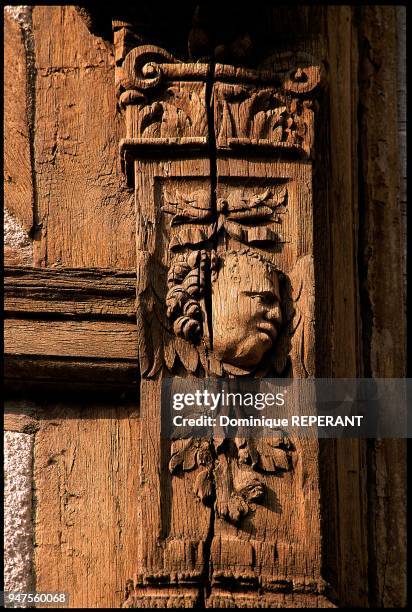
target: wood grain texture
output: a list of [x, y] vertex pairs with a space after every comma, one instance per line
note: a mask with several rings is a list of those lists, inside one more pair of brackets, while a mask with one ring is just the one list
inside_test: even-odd
[[[33, 224], [33, 214], [34, 199], [30, 145], [29, 106], [29, 89], [28, 80], [29, 76], [23, 30], [20, 24], [4, 8], [4, 202], [7, 209], [13, 216], [10, 224], [17, 223], [16, 229], [10, 228], [11, 234], [14, 231], [29, 232]], [[32, 254], [26, 255], [21, 248], [21, 239], [8, 241], [6, 235], [4, 254], [6, 262], [26, 265], [30, 263]]]
[[[82, 360], [77, 356], [64, 357], [29, 355], [12, 355], [6, 355], [4, 372], [6, 388], [12, 392], [47, 392], [58, 391], [63, 392], [72, 391], [78, 393], [93, 388], [97, 391], [110, 391], [115, 390], [136, 392], [139, 379], [138, 365], [137, 360], [96, 359], [86, 358]], [[76, 351], [76, 345], [72, 348]]]
[[[327, 41], [326, 55], [329, 66], [328, 92], [330, 103], [328, 126], [331, 146], [327, 154], [328, 208], [328, 229], [330, 265], [330, 275], [329, 279], [331, 360], [329, 376], [354, 378], [362, 374], [361, 362], [357, 247], [358, 233], [358, 172], [357, 149], [358, 145], [357, 118], [358, 99], [357, 80], [357, 59], [356, 32], [352, 7], [327, 7]], [[366, 443], [362, 440], [335, 440], [332, 470], [336, 470], [334, 474], [337, 520], [335, 532], [339, 549], [338, 564], [338, 584], [339, 599], [342, 605], [368, 605], [368, 565], [366, 531], [367, 507], [366, 476]], [[351, 510], [348, 514], [348, 503]]]
[[86, 269], [45, 269], [17, 267], [6, 267], [4, 282], [5, 302], [4, 307], [8, 317], [18, 314], [23, 317], [24, 313], [46, 318], [62, 316], [76, 318], [95, 318], [129, 321], [135, 321], [135, 283], [136, 273], [132, 271], [117, 272], [112, 270]]
[[37, 422], [33, 419], [24, 414], [6, 414], [4, 417], [4, 431], [13, 431], [23, 433], [32, 433], [36, 430], [37, 426]]
[[18, 384], [55, 386], [59, 383], [66, 386], [71, 382], [81, 386], [96, 384], [105, 386], [118, 385], [127, 387], [135, 385], [138, 378], [137, 357], [137, 341], [135, 305], [135, 272], [115, 272], [108, 270], [71, 270], [24, 268], [5, 268], [5, 368], [6, 384], [15, 389]]
[[112, 322], [76, 321], [34, 321], [9, 318], [6, 323], [5, 330], [5, 346], [6, 354], [21, 355], [40, 355], [54, 357], [75, 357], [89, 359], [103, 359], [132, 360], [137, 358], [136, 343], [136, 333], [134, 324], [119, 324], [115, 327]]
[[131, 268], [135, 265], [133, 200], [122, 179], [118, 162], [118, 145], [123, 129], [117, 113], [114, 86], [114, 60], [112, 46], [100, 37], [90, 34], [74, 6], [36, 6], [33, 10], [33, 27], [36, 73], [36, 129], [35, 133], [36, 171], [39, 207], [37, 223], [41, 226], [36, 243], [36, 265], [49, 266]]
[[[363, 192], [361, 238], [363, 317], [364, 326], [363, 345], [365, 371], [369, 377], [404, 377], [406, 372], [406, 348], [404, 299], [405, 293], [404, 274], [405, 220], [402, 214], [402, 200], [404, 196], [403, 165], [400, 135], [395, 126], [405, 118], [401, 104], [404, 81], [402, 61], [406, 49], [398, 44], [403, 37], [402, 20], [398, 20], [399, 8], [387, 6], [358, 9], [360, 59], [359, 72], [360, 94], [360, 119], [359, 128], [362, 135], [360, 154]], [[371, 606], [404, 607], [406, 603], [406, 440], [376, 440], [370, 442], [368, 450], [369, 480], [369, 549], [371, 568]]]
[[118, 401], [116, 407], [90, 400], [73, 402], [43, 403], [43, 414], [34, 444], [34, 470], [36, 505], [35, 530], [35, 561], [36, 587], [38, 591], [62, 591], [70, 593], [70, 608], [120, 607], [125, 582], [135, 566], [136, 552], [135, 529], [140, 520], [137, 512], [139, 439], [140, 420], [135, 417], [135, 406], [126, 406]]
[[[260, 476], [265, 492], [262, 503], [257, 503], [252, 514], [234, 525], [229, 524], [219, 517], [215, 520], [211, 552], [212, 580], [211, 607], [217, 607], [226, 601], [239, 606], [245, 595], [230, 593], [231, 576], [236, 578], [232, 585], [241, 584], [250, 597], [249, 606], [270, 605], [276, 607], [279, 603], [278, 591], [282, 582], [293, 581], [289, 587], [297, 594], [304, 583], [307, 595], [300, 600], [303, 605], [325, 607], [332, 605], [326, 597], [319, 596], [323, 591], [321, 573], [322, 558], [320, 525], [318, 445], [316, 440], [293, 440], [292, 469], [280, 478], [263, 472]], [[279, 182], [287, 191], [287, 199], [281, 219], [275, 227], [279, 239], [272, 244], [261, 241], [251, 248], [274, 264], [287, 277], [292, 297], [300, 294], [300, 301], [294, 303], [293, 309], [304, 330], [300, 330], [297, 322], [295, 332], [290, 334], [287, 351], [291, 369], [282, 374], [299, 378], [315, 375], [313, 326], [316, 292], [313, 279], [313, 245], [312, 222], [313, 208], [311, 164], [297, 160], [286, 162], [265, 159], [217, 155], [217, 195], [229, 195], [238, 201], [270, 189], [273, 194]], [[237, 307], [228, 296], [221, 307], [230, 309], [229, 317], [220, 315], [222, 325], [228, 335], [232, 320], [237, 321], [238, 341], [243, 338], [246, 313], [242, 312], [241, 299]], [[217, 251], [223, 255], [228, 248], [238, 253], [242, 249], [236, 237], [228, 236], [219, 241]], [[238, 274], [251, 278], [254, 289], [260, 288], [264, 274], [242, 268], [239, 259]], [[253, 602], [252, 590], [257, 575], [263, 593]], [[286, 307], [281, 301], [284, 322], [287, 326]], [[275, 360], [279, 346], [275, 341], [272, 352]], [[310, 398], [300, 398], [301, 407], [305, 399], [310, 403]], [[270, 445], [264, 455], [270, 458]], [[249, 339], [254, 332], [250, 324]], [[219, 321], [213, 334], [218, 334]], [[270, 311], [271, 320], [275, 319], [274, 312]]]
[[[404, 291], [403, 233], [401, 207], [401, 189], [402, 167], [400, 157], [399, 134], [395, 126], [398, 115], [398, 97], [395, 90], [398, 84], [397, 23], [395, 7], [374, 7], [369, 10], [360, 11], [361, 18], [359, 32], [360, 60], [359, 70], [360, 86], [360, 121], [359, 128], [363, 136], [360, 143], [361, 165], [363, 176], [363, 188], [362, 259], [364, 274], [364, 299], [369, 299], [369, 320], [364, 321], [369, 335], [368, 342], [364, 347], [368, 370], [368, 374], [391, 378], [403, 375], [405, 367], [405, 315], [402, 301], [392, 299], [393, 295], [402, 296]], [[394, 354], [392, 359], [386, 359], [387, 350]], [[387, 116], [393, 117], [393, 124], [388, 125]], [[379, 95], [379, 105], [375, 102]]]

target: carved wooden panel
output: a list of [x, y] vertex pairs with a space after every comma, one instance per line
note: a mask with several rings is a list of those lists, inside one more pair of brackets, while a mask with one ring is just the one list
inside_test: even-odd
[[314, 288], [312, 218], [312, 169], [314, 122], [313, 94], [320, 80], [320, 68], [309, 55], [270, 57], [258, 71], [220, 64], [182, 63], [163, 49], [143, 45], [132, 49], [118, 65], [116, 81], [120, 108], [124, 110], [126, 134], [119, 147], [129, 184], [134, 185], [136, 208], [137, 306], [142, 418], [139, 553], [137, 576], [129, 586], [125, 607], [191, 607], [203, 600], [208, 607], [249, 605], [255, 607], [279, 606], [286, 593], [313, 606], [328, 605], [321, 569], [317, 442], [292, 440], [280, 432], [265, 440], [215, 438], [166, 441], [161, 438], [160, 396], [163, 377], [305, 377], [314, 375]]

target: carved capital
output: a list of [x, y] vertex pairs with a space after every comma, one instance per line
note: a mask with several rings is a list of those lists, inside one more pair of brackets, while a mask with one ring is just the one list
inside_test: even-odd
[[314, 131], [313, 99], [321, 78], [321, 68], [314, 58], [304, 53], [271, 56], [257, 69], [249, 69], [222, 64], [196, 63], [183, 63], [164, 49], [151, 45], [140, 45], [127, 52], [131, 37], [130, 28], [124, 27], [116, 30], [116, 87], [119, 107], [125, 114], [126, 133], [120, 144], [122, 168], [133, 185], [133, 160], [146, 151], [168, 148], [183, 148], [206, 152], [210, 137], [208, 125], [214, 123], [216, 150], [235, 151], [245, 147], [310, 158], [313, 152]]
[[126, 136], [120, 143], [120, 151], [123, 168], [127, 175], [133, 176], [133, 159], [144, 151], [166, 146], [200, 149], [208, 145], [208, 118], [206, 104], [206, 80], [209, 69], [208, 64], [183, 63], [161, 48], [149, 45], [142, 45], [131, 50], [126, 56], [122, 64], [117, 70], [117, 92], [119, 108], [125, 112]]

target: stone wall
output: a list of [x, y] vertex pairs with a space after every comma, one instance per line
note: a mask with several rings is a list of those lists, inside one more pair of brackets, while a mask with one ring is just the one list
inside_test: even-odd
[[33, 590], [34, 584], [32, 568], [33, 556], [33, 524], [32, 517], [33, 507], [32, 498], [33, 464], [32, 458], [33, 450], [33, 435], [14, 431], [6, 431], [4, 435], [5, 466], [5, 513], [4, 517], [5, 537], [5, 577], [4, 589], [9, 592], [14, 591], [28, 592]]

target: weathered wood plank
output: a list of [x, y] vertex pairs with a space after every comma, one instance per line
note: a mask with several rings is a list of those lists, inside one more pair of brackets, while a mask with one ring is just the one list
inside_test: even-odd
[[[360, 342], [359, 298], [357, 252], [358, 203], [357, 118], [358, 99], [357, 82], [357, 41], [352, 8], [348, 6], [327, 7], [327, 60], [329, 65], [328, 92], [330, 103], [329, 127], [331, 144], [327, 154], [328, 226], [330, 257], [330, 281], [331, 362], [329, 376], [340, 378], [354, 378], [362, 374]], [[335, 455], [332, 465], [336, 490], [337, 529], [332, 529], [339, 554], [337, 559], [339, 600], [342, 605], [357, 605], [362, 607], [368, 605], [368, 567], [366, 529], [366, 511], [367, 507], [365, 466], [366, 458], [366, 444], [361, 439], [348, 440], [336, 440], [334, 447]]]
[[99, 359], [95, 360], [87, 359], [81, 362], [77, 357], [65, 358], [12, 355], [6, 355], [4, 371], [6, 387], [11, 393], [45, 391], [46, 387], [48, 393], [53, 391], [57, 392], [68, 391], [77, 393], [93, 388], [96, 393], [111, 390], [124, 392], [129, 389], [136, 390], [139, 379], [138, 365], [136, 360], [106, 361]]
[[135, 311], [135, 272], [116, 272], [108, 270], [5, 268], [5, 375], [7, 385], [15, 389], [20, 384], [27, 386], [45, 385], [50, 386], [62, 385], [66, 387], [71, 383], [84, 386], [95, 384], [102, 386], [136, 386], [138, 377], [136, 316]]
[[15, 355], [28, 355], [93, 359], [128, 360], [137, 359], [137, 337], [135, 327], [132, 323], [117, 323], [102, 321], [49, 321], [14, 319], [5, 320], [5, 353]]
[[17, 20], [11, 17], [6, 8], [4, 14], [4, 138], [4, 194], [6, 207], [13, 213], [22, 224], [24, 230], [28, 232], [32, 228], [33, 218], [33, 190], [30, 151], [30, 135], [28, 111], [28, 82], [27, 84], [28, 70], [22, 29]]
[[[363, 188], [361, 238], [361, 255], [363, 290], [363, 347], [365, 370], [368, 376], [395, 378], [406, 376], [406, 313], [404, 307], [405, 286], [404, 282], [405, 262], [404, 258], [405, 240], [402, 201], [405, 197], [403, 189], [402, 134], [398, 131], [406, 117], [400, 105], [406, 78], [404, 60], [406, 50], [403, 30], [404, 24], [399, 18], [401, 7], [389, 6], [359, 7], [360, 89], [359, 129], [362, 136], [360, 143], [360, 164]], [[368, 524], [371, 577], [371, 605], [375, 607], [388, 607], [401, 608], [406, 606], [406, 440], [376, 440], [370, 441], [368, 454], [369, 500]]]
[[139, 523], [136, 500], [139, 488], [138, 478], [140, 420], [136, 416], [135, 406], [130, 406], [118, 401], [116, 407], [88, 399], [83, 401], [57, 403], [45, 402], [40, 420], [40, 428], [36, 434], [34, 450], [34, 472], [36, 496], [35, 541], [35, 561], [36, 587], [38, 591], [62, 591], [70, 593], [70, 608], [120, 607], [125, 582], [134, 569], [136, 555], [136, 527]]
[[29, 69], [24, 40], [23, 26], [19, 22], [19, 18], [23, 16], [28, 18], [26, 7], [4, 7], [4, 178], [5, 229], [4, 250], [5, 262], [16, 265], [31, 265], [33, 257], [32, 246], [28, 233], [32, 229], [34, 200], [30, 139], [30, 100]]
[[16, 268], [8, 267], [5, 271], [4, 289], [5, 293], [5, 308], [6, 316], [16, 313], [31, 313], [37, 317], [56, 315], [63, 315], [67, 317], [108, 317], [135, 320], [135, 286], [136, 272], [117, 272], [109, 270]]
[[133, 202], [121, 176], [118, 161], [118, 142], [123, 134], [120, 117], [116, 110], [114, 83], [114, 59], [112, 46], [101, 38], [90, 33], [74, 6], [34, 6], [33, 11], [33, 28], [36, 74], [36, 122], [35, 141], [36, 161], [35, 165], [39, 206], [37, 223], [41, 226], [36, 243], [35, 262], [41, 266], [62, 266], [132, 268], [135, 263]]

